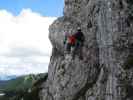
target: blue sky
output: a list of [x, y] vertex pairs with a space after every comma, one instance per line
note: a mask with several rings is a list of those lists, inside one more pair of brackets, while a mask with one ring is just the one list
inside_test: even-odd
[[63, 12], [64, 0], [0, 0], [0, 51], [0, 78], [3, 77], [13, 75], [22, 75], [34, 73], [34, 74], [39, 73], [47, 72], [48, 71], [48, 67], [51, 54], [52, 46], [48, 38], [49, 33], [48, 29], [49, 27], [53, 22], [58, 17], [63, 15]]
[[53, 16], [55, 17], [62, 16], [63, 12], [64, 0], [0, 0], [0, 9], [4, 9], [14, 14], [14, 15], [18, 15], [22, 10], [23, 9], [30, 8], [32, 11], [37, 12], [43, 15], [44, 16]]

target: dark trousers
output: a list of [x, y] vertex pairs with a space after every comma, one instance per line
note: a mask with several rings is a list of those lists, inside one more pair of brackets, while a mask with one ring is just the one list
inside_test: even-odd
[[67, 54], [71, 54], [73, 58], [74, 58], [76, 54], [78, 55], [81, 60], [83, 58], [82, 51], [83, 44], [79, 41], [78, 41], [74, 44], [67, 43], [65, 47], [66, 51]]
[[83, 47], [83, 43], [81, 41], [77, 41], [75, 45], [74, 55], [74, 57], [76, 53], [79, 57], [81, 60], [83, 58], [83, 54], [82, 51]]
[[66, 43], [66, 44], [65, 48], [67, 53], [69, 53], [69, 54], [73, 52], [73, 50], [75, 47], [75, 45], [70, 43]]

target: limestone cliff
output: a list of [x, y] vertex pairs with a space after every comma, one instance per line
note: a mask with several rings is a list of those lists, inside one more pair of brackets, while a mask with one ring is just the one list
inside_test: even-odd
[[[41, 92], [40, 91], [40, 96], [41, 100], [133, 100], [133, 94], [132, 96], [133, 90], [133, 1], [131, 0], [65, 0], [64, 15], [63, 17], [59, 18], [51, 25], [49, 29], [50, 33], [49, 37], [53, 46], [52, 56], [50, 61], [48, 73], [48, 80], [43, 84], [43, 88]], [[76, 58], [72, 59], [65, 54], [64, 53], [64, 46], [63, 42], [64, 38], [64, 32], [68, 31], [73, 34], [79, 26], [80, 26], [86, 38], [85, 43], [83, 49], [83, 60], [79, 59], [79, 54], [76, 54]]]

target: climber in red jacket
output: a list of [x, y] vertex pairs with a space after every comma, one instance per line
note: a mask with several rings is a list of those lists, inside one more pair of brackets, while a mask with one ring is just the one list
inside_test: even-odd
[[65, 37], [64, 44], [66, 44], [65, 48], [67, 53], [70, 54], [72, 54], [73, 59], [75, 56], [75, 54], [79, 54], [79, 58], [82, 59], [83, 58], [82, 55], [82, 49], [84, 42], [85, 38], [83, 33], [82, 32], [80, 28], [79, 27], [76, 33], [72, 35], [68, 35], [68, 33], [66, 34], [65, 32]]
[[64, 39], [65, 49], [66, 53], [68, 54], [72, 53], [72, 49], [74, 48], [76, 41], [76, 39], [74, 35], [68, 35], [68, 32], [67, 35], [65, 33], [65, 41]]

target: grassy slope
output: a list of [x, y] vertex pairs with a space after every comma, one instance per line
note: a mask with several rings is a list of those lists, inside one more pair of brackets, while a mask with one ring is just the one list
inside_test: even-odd
[[15, 79], [10, 80], [8, 81], [0, 82], [0, 90], [9, 91], [20, 90], [24, 90], [32, 87], [33, 84], [38, 80], [44, 77], [46, 74], [40, 74], [36, 75], [32, 75], [22, 76]]
[[[46, 72], [45, 74], [31, 75], [30, 75], [19, 77], [15, 79], [10, 80], [5, 82], [1, 82], [0, 85], [0, 89], [3, 89], [6, 94], [4, 97], [0, 97], [0, 100], [20, 100], [23, 96], [23, 100], [39, 100], [39, 96], [38, 94], [40, 90], [40, 85], [47, 79], [48, 75]], [[31, 91], [29, 94], [28, 89], [31, 89]]]

